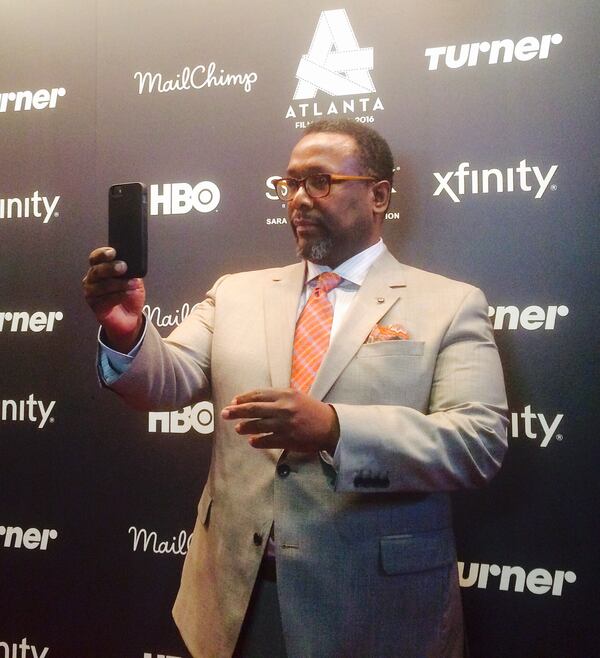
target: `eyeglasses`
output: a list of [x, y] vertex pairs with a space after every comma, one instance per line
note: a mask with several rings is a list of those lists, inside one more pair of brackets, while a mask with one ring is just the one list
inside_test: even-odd
[[320, 198], [328, 196], [331, 189], [331, 185], [338, 182], [367, 180], [372, 181], [377, 181], [377, 178], [370, 176], [350, 176], [334, 174], [318, 173], [299, 179], [289, 177], [285, 178], [281, 178], [274, 181], [276, 193], [281, 200], [285, 202], [291, 201], [299, 190], [302, 185], [303, 185], [307, 195], [312, 198]]

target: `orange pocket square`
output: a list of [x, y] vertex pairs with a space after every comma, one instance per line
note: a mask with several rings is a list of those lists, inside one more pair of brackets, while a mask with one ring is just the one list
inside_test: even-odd
[[371, 331], [365, 342], [366, 344], [391, 340], [407, 340], [409, 337], [408, 332], [400, 324], [394, 324], [392, 325], [375, 325]]

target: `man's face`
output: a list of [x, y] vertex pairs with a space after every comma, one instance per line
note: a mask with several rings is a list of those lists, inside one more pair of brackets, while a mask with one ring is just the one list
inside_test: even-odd
[[[381, 233], [381, 220], [374, 215], [372, 183], [368, 181], [345, 181], [332, 184], [330, 194], [325, 197], [314, 199], [308, 196], [303, 185], [288, 203], [288, 215], [296, 241], [298, 255], [314, 262], [334, 268], [349, 258], [377, 242]], [[301, 179], [311, 174], [322, 173], [349, 175], [366, 175], [360, 166], [357, 147], [352, 136], [334, 133], [313, 133], [302, 138], [292, 151], [286, 175], [293, 178]]]

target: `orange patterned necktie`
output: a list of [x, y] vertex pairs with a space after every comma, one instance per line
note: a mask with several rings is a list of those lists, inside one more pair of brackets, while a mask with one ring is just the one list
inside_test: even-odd
[[317, 279], [317, 283], [298, 319], [295, 332], [291, 380], [291, 386], [304, 393], [308, 392], [314, 380], [329, 345], [330, 335], [333, 317], [333, 308], [327, 297], [328, 292], [339, 285], [343, 279], [338, 275], [332, 272], [323, 272]]

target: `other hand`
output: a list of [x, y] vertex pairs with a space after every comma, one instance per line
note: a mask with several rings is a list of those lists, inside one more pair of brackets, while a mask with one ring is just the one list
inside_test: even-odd
[[240, 420], [234, 428], [239, 435], [247, 435], [249, 444], [256, 448], [279, 448], [297, 452], [311, 452], [326, 450], [333, 456], [339, 437], [339, 426], [336, 411], [329, 405], [291, 388], [285, 389], [266, 388], [252, 391], [236, 396], [229, 405], [222, 410], [222, 417], [227, 420]]

